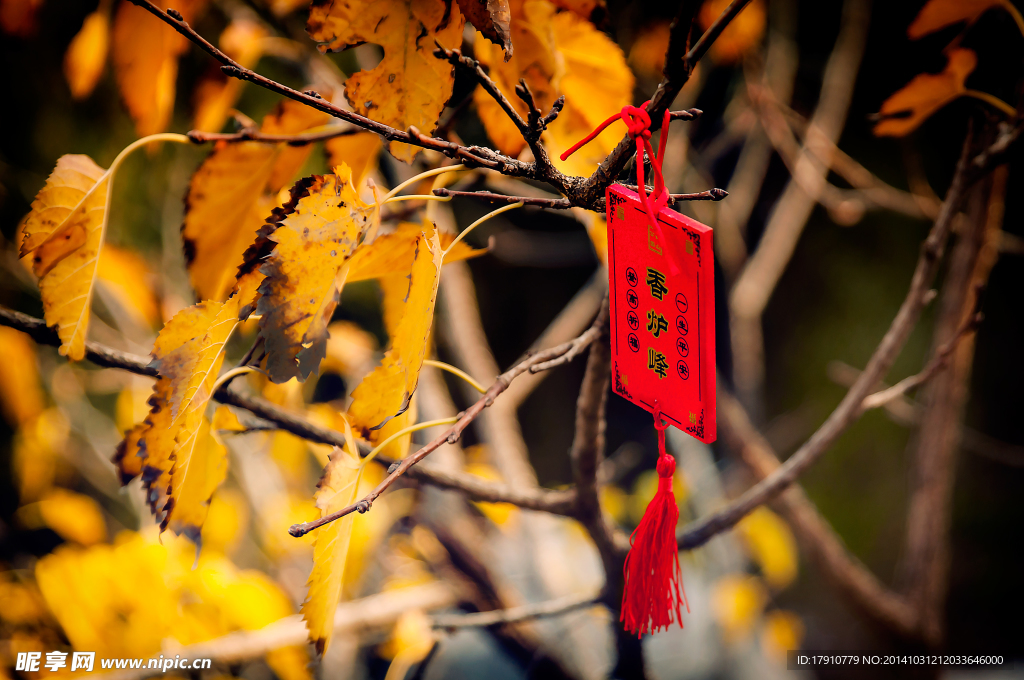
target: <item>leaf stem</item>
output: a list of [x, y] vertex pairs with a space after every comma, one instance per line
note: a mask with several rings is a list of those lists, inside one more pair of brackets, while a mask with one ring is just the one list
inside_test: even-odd
[[413, 200], [436, 201], [446, 202], [451, 200], [452, 196], [422, 195], [406, 195], [402, 196], [395, 196], [382, 202], [382, 206], [384, 204], [396, 202]]
[[1001, 111], [1011, 118], [1017, 117], [1017, 111], [1011, 106], [1000, 98], [986, 92], [970, 89], [966, 89], [960, 94], [963, 96], [971, 97], [987, 103]]
[[486, 388], [466, 373], [456, 367], [446, 363], [426, 358], [423, 362], [424, 365], [428, 365], [448, 372], [461, 378], [471, 385], [475, 389], [482, 394], [486, 392]]
[[457, 164], [449, 166], [445, 166], [421, 173], [401, 183], [384, 196], [381, 204], [386, 203], [406, 187], [423, 179], [433, 176], [449, 172], [453, 172], [461, 170], [466, 167], [462, 164]]
[[213, 394], [228, 381], [239, 375], [251, 372], [258, 372], [269, 377], [269, 373], [263, 369], [257, 366], [245, 365], [232, 368], [217, 378], [210, 391]]
[[483, 216], [473, 223], [459, 234], [444, 251], [442, 255], [442, 260], [452, 248], [468, 234], [481, 224], [503, 212], [522, 207], [525, 204], [521, 201], [501, 207]]
[[417, 431], [440, 425], [445, 425], [454, 423], [458, 421], [458, 416], [447, 418], [430, 421], [425, 421], [402, 429], [394, 433], [385, 439], [372, 450], [361, 462], [362, 467], [372, 460], [378, 453], [389, 444], [401, 436]]
[[1024, 35], [1024, 17], [1018, 9], [1014, 6], [1010, 0], [1002, 0], [1001, 5], [1011, 16], [1014, 20], [1019, 31]]

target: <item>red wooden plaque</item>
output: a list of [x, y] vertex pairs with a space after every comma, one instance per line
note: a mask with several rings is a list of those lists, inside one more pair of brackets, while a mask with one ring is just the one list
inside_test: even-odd
[[653, 228], [636, 192], [616, 184], [607, 189], [608, 260], [610, 296], [612, 377], [614, 392], [653, 413], [656, 398], [666, 421], [707, 444], [716, 440], [716, 388], [714, 275], [712, 229], [670, 209], [662, 208], [658, 215], [661, 235]]

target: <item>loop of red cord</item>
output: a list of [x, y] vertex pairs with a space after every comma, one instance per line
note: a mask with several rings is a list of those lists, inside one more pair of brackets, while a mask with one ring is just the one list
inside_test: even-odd
[[[627, 106], [601, 123], [596, 129], [565, 152], [560, 157], [563, 162], [577, 150], [591, 141], [611, 124], [620, 119], [626, 124], [629, 136], [635, 140], [637, 151], [636, 164], [638, 193], [651, 225], [656, 231], [661, 242], [666, 243], [656, 214], [669, 202], [669, 193], [665, 186], [661, 167], [667, 141], [667, 137], [670, 121], [670, 112], [666, 109], [663, 120], [657, 156], [650, 142], [651, 134], [650, 128], [651, 120], [646, 108], [650, 103], [649, 99], [641, 107]], [[643, 156], [644, 150], [650, 158], [654, 177], [654, 193], [649, 196], [646, 190]], [[673, 274], [677, 273], [675, 262], [670, 256], [669, 263]]]

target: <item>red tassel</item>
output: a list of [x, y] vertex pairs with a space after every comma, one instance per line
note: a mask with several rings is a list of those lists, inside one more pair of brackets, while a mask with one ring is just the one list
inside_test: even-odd
[[658, 434], [659, 456], [657, 467], [659, 482], [657, 493], [649, 504], [641, 521], [631, 536], [631, 548], [626, 558], [624, 569], [624, 590], [620, 619], [626, 630], [636, 633], [639, 638], [642, 634], [668, 628], [675, 621], [682, 627], [682, 605], [690, 612], [683, 585], [675, 533], [679, 514], [673, 491], [673, 478], [676, 460], [665, 452], [665, 431], [667, 424], [662, 421], [660, 407], [655, 403], [654, 420]]

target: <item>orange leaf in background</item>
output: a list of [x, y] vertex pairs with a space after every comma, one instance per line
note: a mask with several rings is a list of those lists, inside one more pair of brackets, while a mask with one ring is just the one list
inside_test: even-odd
[[36, 345], [28, 335], [8, 327], [0, 327], [0, 356], [4, 357], [0, 364], [0, 410], [11, 427], [16, 428], [32, 420], [43, 411], [43, 394], [41, 389], [36, 354]]
[[[286, 145], [247, 141], [243, 142], [220, 142], [192, 176], [187, 194], [182, 236], [190, 279], [199, 299], [223, 300], [230, 292], [245, 251], [256, 239], [256, 232], [279, 204], [277, 192], [293, 178], [312, 150], [312, 146], [290, 147]], [[326, 114], [291, 100], [285, 100], [263, 119], [261, 131], [272, 134], [295, 134], [323, 124], [329, 119]]]
[[349, 418], [354, 429], [365, 439], [372, 440], [380, 436], [379, 427], [408, 409], [417, 386], [420, 371], [427, 349], [442, 261], [442, 250], [436, 230], [430, 222], [425, 221], [408, 280], [408, 288], [400, 299], [404, 301], [404, 311], [394, 330], [390, 347], [379, 366], [352, 391], [352, 403], [349, 409]]
[[100, 506], [90, 497], [59, 488], [52, 488], [37, 502], [18, 508], [18, 518], [24, 524], [32, 528], [49, 527], [64, 539], [83, 545], [91, 545], [104, 540], [107, 534], [106, 524]]
[[485, 37], [493, 43], [502, 47], [506, 55], [506, 60], [513, 55], [513, 46], [510, 33], [510, 10], [508, 0], [458, 0], [458, 5], [468, 21]]
[[351, 169], [354, 185], [360, 188], [368, 175], [377, 169], [378, 157], [383, 144], [379, 135], [367, 132], [361, 132], [328, 139], [324, 144], [328, 159], [327, 163], [328, 167], [333, 168], [344, 163]]
[[257, 312], [261, 314], [260, 327], [267, 353], [266, 366], [273, 381], [280, 384], [294, 377], [304, 379], [317, 368], [326, 351], [327, 325], [339, 300], [347, 271], [347, 262], [368, 228], [373, 207], [361, 201], [351, 181], [351, 171], [343, 164], [334, 170], [336, 174], [310, 177], [299, 181], [292, 189], [290, 201], [265, 226], [265, 241], [274, 247], [259, 269], [266, 277], [259, 289]]
[[[219, 69], [215, 69], [196, 86], [195, 100], [194, 128], [202, 131], [217, 132], [221, 130], [244, 85], [244, 81], [224, 75]], [[268, 34], [261, 24], [247, 19], [235, 19], [221, 33], [219, 41], [220, 49], [244, 68], [250, 69], [255, 67], [263, 51], [263, 40]]]
[[966, 92], [965, 79], [976, 68], [977, 58], [973, 51], [965, 48], [956, 48], [948, 51], [946, 68], [940, 74], [918, 74], [908, 84], [888, 98], [882, 105], [879, 114], [882, 120], [875, 125], [873, 131], [876, 136], [902, 137], [913, 131], [939, 109]]
[[554, 4], [561, 9], [567, 10], [573, 12], [582, 18], [597, 23], [606, 11], [605, 4], [605, 0], [553, 0]]
[[[763, 0], [753, 0], [736, 15], [711, 46], [709, 53], [718, 62], [726, 64], [734, 63], [760, 44], [766, 28], [766, 8]], [[698, 17], [701, 27], [706, 30], [730, 4], [731, 0], [707, 0], [701, 7]]]
[[[160, 132], [166, 129], [173, 110], [179, 56], [187, 49], [189, 42], [169, 26], [145, 10], [128, 2], [121, 2], [114, 18], [112, 55], [115, 74], [122, 97], [135, 124], [140, 137]], [[175, 7], [187, 21], [191, 22], [204, 4], [206, 0], [177, 0]]]
[[[348, 553], [351, 542], [353, 522], [357, 516], [353, 513], [319, 528], [314, 532], [314, 564], [308, 580], [308, 595], [301, 608], [303, 618], [306, 622], [310, 638], [318, 654], [323, 655], [333, 635], [335, 611], [341, 596]], [[315, 498], [321, 517], [340, 510], [355, 501], [357, 496], [359, 475], [357, 458], [336, 447], [329, 462], [325, 468]]]
[[25, 220], [20, 253], [23, 257], [33, 252], [33, 270], [40, 279], [39, 283], [47, 325], [56, 326], [62, 343], [59, 352], [75, 362], [84, 358], [84, 343], [89, 321], [91, 296], [106, 223], [106, 197], [109, 180], [105, 179], [80, 207], [75, 208], [106, 172], [85, 155], [69, 155], [59, 157], [56, 167], [32, 203], [32, 210]]
[[562, 173], [589, 176], [620, 141], [624, 133], [622, 126], [613, 126], [603, 132], [566, 161], [561, 161], [558, 156], [594, 129], [609, 116], [631, 103], [635, 78], [627, 65], [622, 49], [605, 34], [573, 13], [564, 12], [555, 16], [551, 26], [558, 52], [566, 68], [559, 82], [559, 89], [565, 97], [565, 105], [561, 115], [549, 126], [545, 139], [554, 164]]
[[160, 304], [151, 287], [153, 275], [145, 260], [133, 252], [107, 244], [100, 253], [96, 276], [99, 283], [117, 299], [128, 312], [132, 314], [143, 327], [157, 325], [161, 320]]
[[310, 4], [310, 0], [270, 0], [268, 4], [273, 14], [278, 17], [282, 17], [295, 11], [306, 7]]
[[64, 57], [64, 72], [74, 99], [83, 99], [93, 91], [101, 76], [106, 62], [109, 43], [110, 22], [108, 12], [100, 8], [86, 17], [81, 28], [69, 45]]
[[[508, 94], [510, 103], [524, 118], [527, 114], [526, 106], [514, 93], [514, 88], [520, 79], [524, 79], [531, 90], [538, 108], [546, 113], [557, 98], [557, 82], [561, 70], [550, 25], [555, 12], [554, 6], [546, 0], [511, 0], [511, 34], [515, 52], [507, 63], [500, 46], [478, 39], [475, 44], [475, 56], [481, 64], [489, 68], [490, 75], [501, 91]], [[522, 135], [491, 96], [479, 87], [474, 90], [473, 99], [479, 117], [492, 141], [499, 150], [510, 156], [517, 156], [525, 145]]]
[[[384, 57], [375, 68], [353, 74], [346, 82], [346, 96], [355, 111], [376, 121], [404, 130], [413, 125], [428, 134], [434, 130], [440, 115], [452, 93], [454, 81], [453, 68], [447, 61], [434, 57], [435, 41], [450, 49], [461, 47], [464, 19], [456, 4], [447, 5], [443, 0], [382, 0], [368, 4], [317, 0], [311, 8], [306, 32], [321, 44], [319, 49], [336, 51], [367, 42], [378, 44], [384, 49]], [[398, 159], [409, 162], [422, 150], [417, 147], [396, 143], [391, 146], [391, 153]]]
[[996, 7], [1002, 7], [1019, 16], [1019, 12], [1007, 0], [930, 0], [922, 8], [907, 30], [908, 37], [915, 40], [951, 25], [963, 22], [973, 23], [979, 16], [989, 9]]
[[654, 79], [661, 78], [665, 65], [666, 54], [670, 37], [670, 25], [667, 20], [646, 25], [636, 37], [629, 51], [628, 61], [633, 70], [640, 75]]
[[28, 37], [35, 33], [36, 27], [36, 15], [44, 0], [0, 0], [0, 28], [9, 35]]

